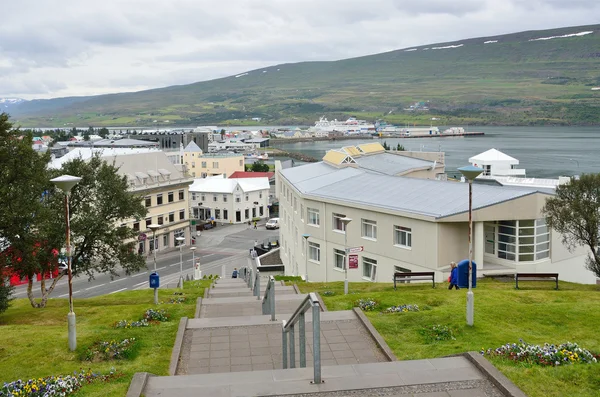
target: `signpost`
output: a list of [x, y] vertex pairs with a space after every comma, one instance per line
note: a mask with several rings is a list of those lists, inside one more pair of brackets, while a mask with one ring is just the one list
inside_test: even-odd
[[347, 248], [346, 250], [346, 253], [350, 254], [362, 252], [364, 249], [363, 245], [358, 247]]
[[349, 265], [349, 269], [357, 269], [358, 267], [358, 255], [349, 255], [348, 260]]

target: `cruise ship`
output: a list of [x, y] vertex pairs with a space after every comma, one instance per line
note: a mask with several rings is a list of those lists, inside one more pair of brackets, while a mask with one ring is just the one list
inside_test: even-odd
[[332, 132], [334, 131], [343, 132], [347, 134], [369, 134], [375, 132], [375, 125], [371, 123], [351, 117], [345, 121], [339, 121], [335, 119], [331, 121], [324, 117], [322, 117], [308, 130], [312, 132], [317, 131], [323, 131]]

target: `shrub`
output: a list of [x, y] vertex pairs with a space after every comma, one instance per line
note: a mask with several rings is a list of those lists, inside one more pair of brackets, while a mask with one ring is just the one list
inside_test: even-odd
[[591, 352], [578, 346], [577, 343], [567, 342], [558, 346], [546, 343], [542, 346], [529, 344], [520, 339], [519, 343], [507, 344], [494, 349], [489, 349], [481, 352], [482, 355], [497, 356], [507, 358], [512, 360], [545, 366], [556, 366], [580, 363], [584, 364], [597, 363], [600, 358], [600, 355]]
[[33, 397], [39, 397], [54, 396], [61, 397], [70, 395], [80, 389], [83, 385], [98, 381], [109, 381], [123, 376], [113, 368], [106, 376], [99, 373], [93, 373], [91, 370], [76, 372], [72, 375], [62, 376], [50, 376], [42, 378], [32, 379], [25, 381], [19, 380], [7, 383], [0, 387], [0, 397], [10, 397], [14, 396]]
[[359, 300], [355, 302], [355, 306], [361, 307], [360, 308], [364, 311], [371, 311], [375, 310], [378, 304], [377, 302], [369, 298], [364, 298], [366, 299], [359, 299]]
[[7, 310], [10, 304], [10, 301], [13, 299], [12, 295], [14, 287], [9, 284], [8, 280], [4, 280], [0, 276], [0, 313], [1, 313]]
[[451, 328], [445, 325], [441, 325], [433, 325], [427, 326], [422, 328], [419, 332], [422, 336], [424, 336], [427, 342], [433, 342], [447, 340], [454, 340], [456, 339], [453, 332]]
[[84, 353], [83, 358], [86, 361], [102, 361], [124, 359], [128, 359], [133, 358], [137, 350], [138, 345], [135, 338], [130, 338], [118, 341], [113, 340], [109, 341], [98, 341], [88, 347]]
[[165, 310], [161, 310], [149, 309], [144, 313], [144, 318], [148, 321], [157, 321], [162, 322], [169, 321], [169, 315]]
[[404, 305], [392, 306], [383, 311], [386, 313], [397, 313], [414, 312], [419, 311], [419, 309], [418, 305], [412, 305], [408, 304], [410, 305]]

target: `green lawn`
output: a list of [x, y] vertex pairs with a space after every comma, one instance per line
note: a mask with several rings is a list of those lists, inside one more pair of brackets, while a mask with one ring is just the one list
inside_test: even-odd
[[[298, 283], [302, 292], [319, 292], [329, 310], [349, 310], [359, 298], [370, 298], [379, 303], [377, 310], [366, 313], [373, 325], [384, 338], [399, 360], [408, 360], [430, 358], [497, 347], [507, 343], [518, 343], [520, 339], [533, 344], [576, 342], [579, 346], [600, 354], [600, 290], [597, 286], [566, 283], [561, 282], [559, 291], [553, 290], [553, 282], [525, 282], [520, 290], [514, 290], [514, 282], [504, 282], [492, 280], [478, 280], [478, 287], [474, 289], [475, 299], [474, 327], [466, 326], [466, 290], [447, 290], [447, 284], [439, 284], [434, 290], [428, 283], [399, 286], [396, 292], [391, 284], [351, 283], [349, 287], [351, 294], [343, 296], [343, 283]], [[541, 367], [492, 358], [492, 363], [529, 396], [600, 396], [600, 364], [556, 367]], [[455, 334], [456, 340], [428, 343], [419, 332], [423, 327], [438, 324], [449, 326]], [[388, 306], [416, 303], [422, 309], [418, 312], [386, 314], [380, 312]], [[327, 296], [324, 291], [332, 291], [335, 295]]]
[[[144, 371], [159, 375], [168, 375], [169, 362], [180, 318], [194, 316], [196, 298], [203, 295], [205, 287], [210, 286], [210, 281], [186, 282], [183, 291], [187, 302], [180, 304], [159, 304], [157, 309], [166, 309], [172, 320], [148, 327], [127, 329], [115, 329], [111, 325], [120, 320], [139, 320], [147, 308], [153, 308], [153, 289], [124, 292], [87, 299], [74, 299], [74, 308], [77, 318], [77, 350], [73, 352], [68, 351], [67, 328], [68, 299], [50, 299], [45, 309], [33, 309], [27, 299], [16, 299], [6, 312], [0, 315], [0, 383], [54, 375], [63, 375], [89, 368], [96, 372], [108, 373], [112, 366], [125, 375], [108, 383], [98, 383], [84, 386], [75, 396], [124, 396], [134, 373]], [[92, 363], [80, 360], [81, 353], [94, 342], [100, 340], [120, 340], [134, 336], [141, 346], [135, 359]], [[168, 302], [170, 298], [177, 298], [172, 294], [181, 290], [159, 289], [159, 302]]]

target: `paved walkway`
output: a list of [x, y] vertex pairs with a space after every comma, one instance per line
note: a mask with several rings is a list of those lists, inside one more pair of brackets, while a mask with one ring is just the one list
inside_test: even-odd
[[276, 322], [270, 321], [270, 316], [262, 315], [260, 300], [248, 294], [250, 290], [242, 279], [219, 281], [203, 300], [199, 318], [188, 320], [175, 376], [147, 376], [139, 373], [140, 392], [128, 396], [165, 397], [176, 397], [307, 396], [337, 397], [350, 396], [480, 397], [525, 396], [504, 378], [502, 381], [509, 385], [502, 394], [480, 369], [484, 368], [486, 374], [496, 370], [478, 355], [409, 361], [390, 361], [375, 341], [376, 330], [370, 331], [354, 311], [321, 312], [321, 334], [322, 384], [313, 384], [312, 317], [308, 311], [306, 316], [307, 368], [299, 368], [299, 347], [296, 339], [296, 369], [282, 369], [282, 343], [281, 320], [289, 318], [304, 297], [283, 286], [276, 286]]

